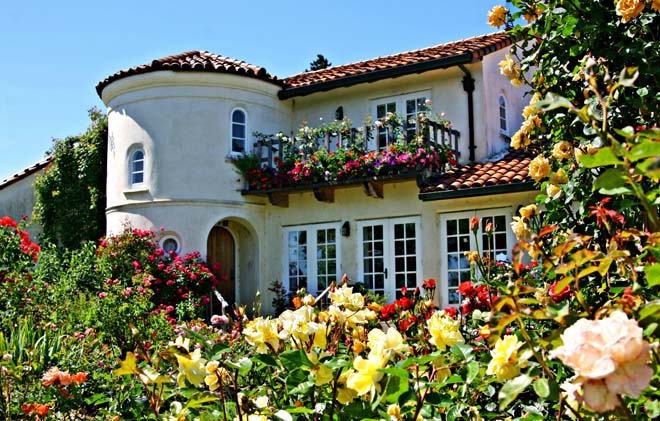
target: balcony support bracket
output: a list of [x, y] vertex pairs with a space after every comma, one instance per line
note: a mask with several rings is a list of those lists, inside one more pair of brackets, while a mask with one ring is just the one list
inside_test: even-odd
[[372, 180], [364, 181], [364, 190], [366, 195], [370, 197], [379, 198], [383, 199], [383, 183]]
[[282, 207], [284, 208], [288, 208], [289, 204], [289, 202], [288, 193], [272, 192], [268, 194], [269, 202], [274, 206]]
[[313, 187], [313, 192], [314, 196], [318, 201], [328, 203], [334, 203], [334, 188]]

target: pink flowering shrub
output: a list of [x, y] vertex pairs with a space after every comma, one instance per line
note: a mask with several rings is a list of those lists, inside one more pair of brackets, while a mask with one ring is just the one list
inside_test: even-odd
[[204, 261], [198, 251], [182, 256], [172, 251], [168, 253], [159, 247], [154, 231], [127, 228], [121, 233], [101, 241], [97, 253], [109, 270], [108, 279], [105, 283], [105, 289], [114, 288], [120, 297], [125, 298], [134, 294], [148, 294], [155, 311], [165, 311], [169, 320], [173, 321], [178, 318], [192, 318], [204, 315], [205, 307], [210, 301], [210, 295], [224, 276], [219, 274], [219, 267], [215, 266], [210, 268]]

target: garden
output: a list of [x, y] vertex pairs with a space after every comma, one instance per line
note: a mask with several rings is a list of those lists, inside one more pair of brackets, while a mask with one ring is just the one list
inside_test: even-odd
[[[365, 292], [360, 285], [344, 277], [318, 298], [296, 290], [290, 300], [280, 300], [276, 314], [265, 314], [258, 300], [229, 314], [208, 314], [213, 288], [223, 281], [222, 268], [207, 264], [197, 252], [183, 256], [159, 248], [156, 233], [127, 227], [124, 233], [69, 249], [33, 242], [22, 221], [0, 218], [0, 420], [38, 420], [439, 420], [652, 419], [660, 416], [659, 344], [660, 340], [660, 130], [656, 124], [660, 109], [660, 1], [510, 0], [510, 8], [496, 5], [487, 16], [491, 26], [504, 28], [518, 41], [499, 69], [513, 84], [529, 91], [524, 124], [511, 140], [511, 147], [528, 149], [534, 156], [529, 170], [540, 191], [535, 202], [519, 209], [511, 227], [518, 240], [508, 261], [492, 261], [488, 249], [467, 252], [473, 275], [458, 288], [463, 300], [459, 307], [437, 308], [437, 282], [430, 278], [391, 303]], [[473, 234], [485, 221], [485, 235], [490, 235], [487, 221], [472, 220]]]

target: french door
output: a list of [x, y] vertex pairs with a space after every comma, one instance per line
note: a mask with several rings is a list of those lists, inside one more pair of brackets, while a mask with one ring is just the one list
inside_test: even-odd
[[420, 223], [418, 217], [401, 218], [363, 221], [358, 222], [358, 275], [368, 289], [376, 294], [386, 296], [389, 302], [401, 296], [401, 291], [404, 287], [412, 290], [419, 285], [420, 281], [419, 277], [421, 272], [420, 234]]

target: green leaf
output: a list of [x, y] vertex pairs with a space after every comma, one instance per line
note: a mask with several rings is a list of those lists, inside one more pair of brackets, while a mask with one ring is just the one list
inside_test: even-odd
[[581, 164], [587, 168], [592, 168], [613, 165], [619, 165], [623, 163], [614, 153], [611, 148], [605, 147], [600, 149], [594, 154], [585, 154], [580, 156], [578, 160]]
[[467, 364], [467, 368], [466, 383], [471, 384], [474, 379], [478, 376], [480, 367], [479, 368], [479, 363], [476, 361], [471, 361], [471, 362]]
[[278, 363], [277, 362], [273, 356], [269, 354], [257, 354], [252, 357], [253, 359], [262, 363], [268, 366], [278, 367]]
[[533, 386], [534, 390], [538, 396], [544, 399], [548, 398], [550, 394], [550, 389], [548, 381], [546, 378], [540, 378], [535, 381]]
[[392, 403], [397, 403], [399, 396], [408, 391], [409, 385], [408, 378], [410, 373], [406, 370], [397, 368], [389, 368], [380, 370], [388, 374], [389, 374], [384, 395], [387, 402]]
[[302, 350], [290, 350], [292, 351], [287, 351], [280, 354], [280, 358], [283, 366], [289, 370], [293, 370], [297, 368], [303, 367], [312, 367], [313, 365]]
[[463, 360], [468, 361], [472, 360], [473, 356], [472, 355], [473, 349], [470, 345], [462, 344], [456, 344], [450, 348], [451, 353], [454, 355], [461, 357]]
[[644, 268], [648, 285], [652, 287], [660, 284], [660, 263], [656, 263], [651, 265]]
[[655, 141], [646, 139], [633, 147], [628, 155], [629, 159], [634, 162], [642, 159], [652, 157], [656, 157], [660, 156], [660, 141]]
[[533, 379], [529, 375], [523, 374], [504, 384], [500, 391], [498, 395], [498, 399], [500, 402], [499, 406], [500, 410], [504, 410], [513, 400], [531, 384]]
[[649, 302], [645, 304], [643, 308], [640, 310], [638, 320], [639, 322], [660, 312], [660, 300], [655, 300]]
[[567, 99], [561, 96], [552, 93], [548, 93], [544, 99], [533, 104], [535, 107], [540, 109], [544, 111], [548, 111], [553, 110], [559, 108], [572, 108], [573, 104]]

